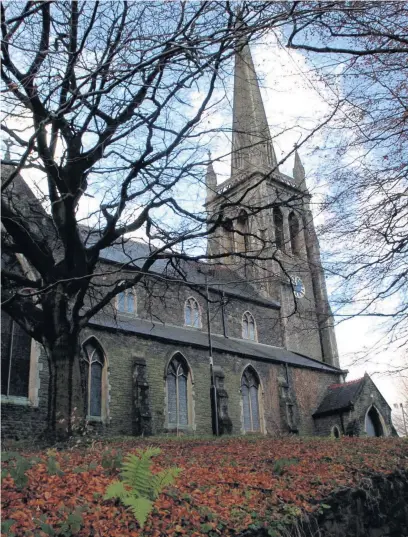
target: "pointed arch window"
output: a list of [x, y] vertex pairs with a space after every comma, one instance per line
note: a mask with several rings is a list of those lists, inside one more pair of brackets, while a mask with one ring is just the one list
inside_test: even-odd
[[223, 224], [225, 240], [225, 249], [228, 254], [234, 253], [235, 249], [234, 242], [234, 228], [232, 220], [230, 218], [226, 218]]
[[186, 300], [184, 312], [185, 316], [185, 325], [190, 326], [196, 328], [201, 328], [202, 324], [201, 323], [201, 314], [200, 307], [197, 301], [194, 297], [191, 297]]
[[131, 288], [121, 292], [117, 295], [117, 312], [133, 315], [136, 313], [136, 294], [135, 289]]
[[255, 320], [253, 316], [250, 312], [245, 312], [243, 316], [242, 323], [242, 335], [243, 339], [247, 339], [249, 340], [256, 341], [257, 339], [256, 328]]
[[289, 216], [289, 228], [290, 232], [291, 250], [294, 255], [300, 255], [300, 234], [299, 236], [300, 230], [299, 221], [296, 215], [292, 212]]
[[236, 240], [235, 238], [236, 246], [236, 251], [239, 253], [247, 253], [249, 250], [249, 231], [248, 216], [246, 212], [242, 210], [239, 215], [236, 222]]
[[106, 397], [104, 392], [105, 382], [106, 365], [103, 351], [96, 339], [91, 338], [83, 344], [84, 354], [83, 360], [85, 367], [86, 397], [86, 411], [88, 417], [102, 418], [104, 413], [103, 408]]
[[275, 232], [275, 238], [276, 248], [284, 251], [284, 242], [283, 219], [282, 211], [278, 208], [274, 208], [273, 211], [274, 228]]
[[369, 410], [366, 415], [365, 422], [365, 427], [367, 435], [371, 437], [379, 437], [384, 436], [384, 430], [381, 422], [380, 415], [377, 409], [373, 405]]
[[9, 397], [21, 397], [28, 398], [29, 394], [30, 361], [31, 359], [31, 338], [6, 312], [2, 311], [1, 314], [1, 395]]
[[166, 374], [168, 425], [170, 427], [184, 427], [189, 425], [191, 417], [190, 405], [189, 402], [191, 395], [191, 382], [189, 369], [185, 359], [181, 354], [177, 354], [169, 363]]
[[261, 432], [261, 427], [260, 412], [259, 393], [260, 383], [258, 375], [252, 367], [248, 367], [243, 373], [241, 383], [241, 389], [243, 408], [243, 423], [245, 432]]

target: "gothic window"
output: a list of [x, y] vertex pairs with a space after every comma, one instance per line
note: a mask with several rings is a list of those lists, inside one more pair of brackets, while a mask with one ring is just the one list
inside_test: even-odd
[[261, 431], [260, 415], [259, 392], [260, 384], [258, 376], [252, 367], [247, 367], [242, 376], [241, 385], [241, 390], [243, 406], [243, 412], [244, 432], [257, 432]]
[[167, 397], [168, 427], [174, 427], [187, 426], [190, 421], [189, 402], [190, 388], [189, 369], [185, 360], [181, 354], [177, 354], [171, 361], [168, 366], [166, 376]]
[[131, 288], [132, 289], [127, 289], [117, 295], [117, 311], [121, 313], [134, 314], [136, 313], [136, 295], [135, 290]]
[[234, 244], [234, 230], [233, 223], [231, 219], [227, 218], [224, 222], [223, 225], [225, 236], [225, 247], [226, 253], [232, 253], [235, 251]]
[[375, 407], [372, 405], [366, 415], [365, 423], [365, 427], [367, 435], [371, 437], [379, 437], [384, 436], [384, 432], [379, 413]]
[[7, 396], [23, 397], [28, 398], [29, 392], [30, 359], [31, 355], [31, 337], [16, 323], [12, 319], [8, 314], [2, 311], [1, 316], [1, 394]]
[[283, 216], [281, 210], [278, 208], [274, 208], [273, 212], [273, 216], [275, 233], [275, 238], [276, 248], [284, 251], [284, 243], [283, 220]]
[[184, 309], [185, 317], [185, 325], [190, 326], [196, 328], [201, 328], [201, 314], [199, 305], [196, 299], [192, 297], [187, 299], [185, 306], [185, 311]]
[[87, 416], [101, 418], [104, 414], [103, 409], [105, 397], [104, 391], [105, 381], [105, 359], [103, 351], [101, 347], [95, 338], [91, 338], [83, 344], [84, 354], [83, 358], [85, 366], [86, 398]]
[[248, 217], [246, 211], [241, 211], [237, 219], [236, 226], [236, 251], [240, 253], [247, 253], [249, 250], [249, 232]]
[[247, 339], [250, 340], [255, 341], [257, 340], [256, 333], [256, 329], [255, 320], [253, 316], [250, 312], [245, 312], [243, 316], [242, 323], [242, 335], [243, 339]]
[[331, 436], [337, 439], [341, 437], [341, 434], [338, 426], [333, 426], [331, 430]]
[[295, 255], [299, 255], [300, 251], [300, 237], [299, 233], [300, 233], [299, 221], [296, 215], [292, 212], [289, 216], [289, 223], [290, 237], [292, 253]]

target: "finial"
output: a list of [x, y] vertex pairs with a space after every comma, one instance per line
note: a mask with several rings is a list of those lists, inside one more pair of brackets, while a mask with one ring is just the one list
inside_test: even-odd
[[4, 139], [4, 143], [6, 147], [5, 155], [4, 156], [4, 160], [11, 160], [10, 149], [10, 148], [13, 144], [13, 143], [10, 139], [6, 139], [5, 141]]

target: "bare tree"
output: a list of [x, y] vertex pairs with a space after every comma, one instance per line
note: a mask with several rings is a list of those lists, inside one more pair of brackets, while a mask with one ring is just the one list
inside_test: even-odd
[[320, 169], [320, 183], [327, 185], [326, 194], [322, 207], [326, 220], [318, 231], [326, 246], [326, 269], [334, 276], [333, 281], [336, 289], [331, 298], [339, 320], [360, 316], [369, 316], [383, 321], [383, 329], [377, 350], [390, 346], [402, 350], [408, 345], [408, 115], [408, 31], [408, 4], [403, 2], [328, 2], [320, 4], [320, 10], [307, 19], [297, 18], [296, 9], [293, 13], [293, 25], [287, 40], [288, 47], [307, 52], [309, 60], [335, 100], [341, 96], [343, 103], [340, 112], [325, 130], [326, 144], [316, 149], [325, 164]]
[[[186, 191], [195, 196], [209, 158], [204, 153], [206, 141], [212, 132], [205, 120], [217, 105], [216, 84], [227, 70], [236, 47], [264, 31], [284, 25], [296, 7], [299, 17], [307, 15], [311, 9], [278, 3], [241, 3], [239, 13], [234, 12], [229, 2], [178, 3], [168, 2], [44, 2], [3, 2], [2, 7], [2, 77], [4, 93], [3, 130], [14, 144], [12, 155], [6, 157], [2, 189], [3, 253], [7, 262], [3, 275], [3, 309], [47, 350], [50, 371], [49, 408], [50, 433], [63, 437], [71, 434], [74, 408], [81, 419], [84, 398], [80, 354], [79, 335], [92, 318], [108, 306], [116, 295], [141, 281], [158, 260], [205, 259], [205, 253], [190, 255], [192, 247], [225, 223], [221, 214], [209, 221], [206, 214], [179, 194]], [[140, 258], [130, 252], [121, 269], [132, 266], [126, 277], [119, 277], [116, 269], [109, 271], [100, 263], [102, 251], [111, 245], [124, 246], [131, 234], [144, 234], [149, 247], [149, 254]], [[20, 171], [31, 168], [46, 178], [41, 206], [16, 180]]]

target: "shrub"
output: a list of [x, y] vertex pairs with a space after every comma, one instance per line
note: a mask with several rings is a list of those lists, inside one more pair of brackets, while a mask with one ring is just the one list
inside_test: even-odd
[[104, 498], [107, 499], [118, 498], [124, 505], [130, 509], [138, 522], [142, 529], [147, 518], [153, 508], [154, 501], [165, 487], [173, 483], [175, 478], [179, 475], [180, 469], [174, 467], [163, 470], [157, 474], [153, 474], [151, 470], [151, 461], [152, 457], [156, 456], [162, 451], [158, 448], [151, 447], [147, 449], [138, 456], [133, 454], [129, 454], [122, 463], [121, 474], [121, 481], [115, 481], [109, 485]]

